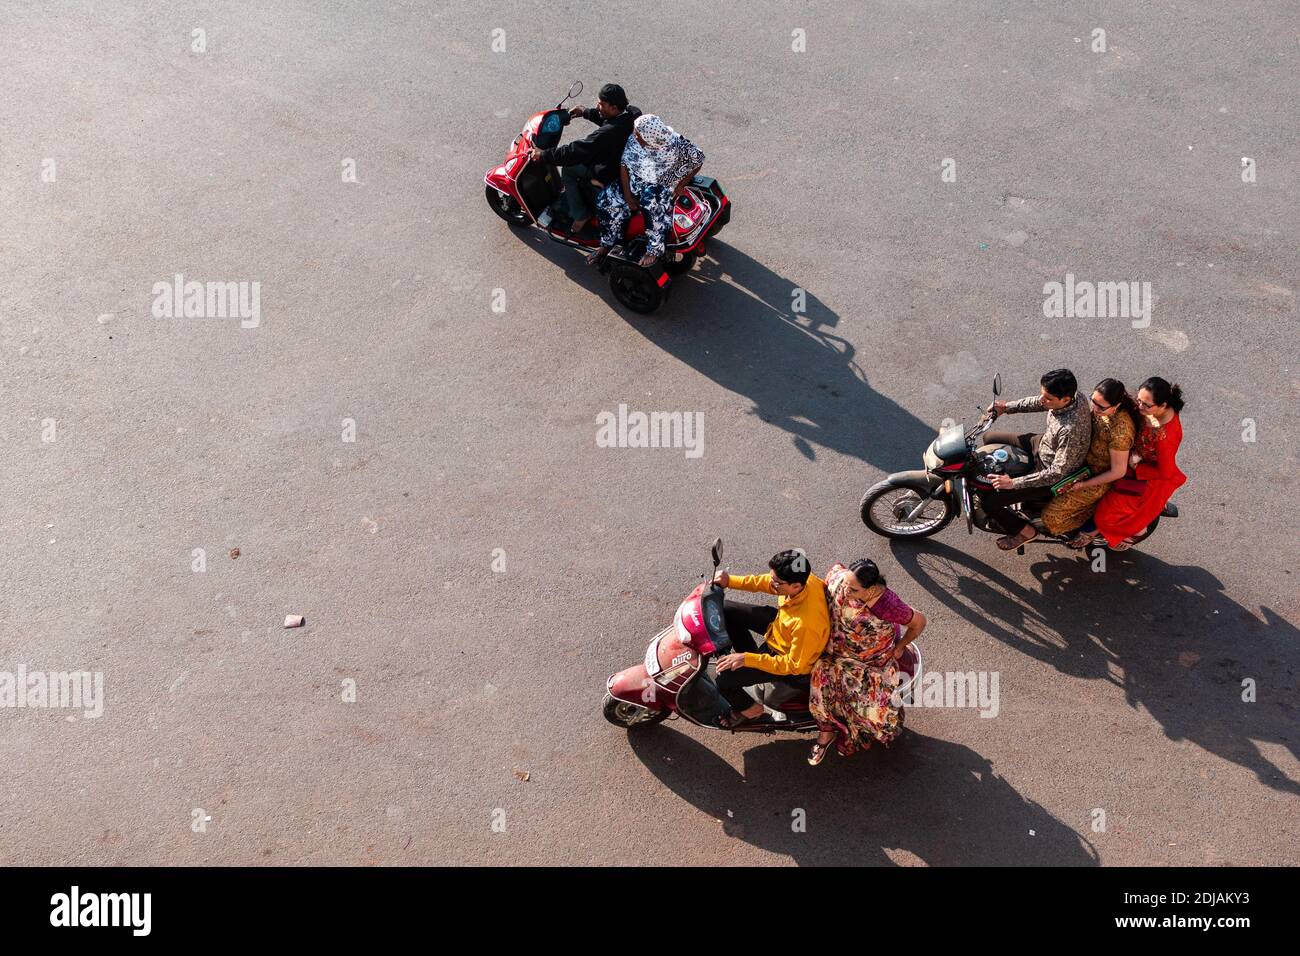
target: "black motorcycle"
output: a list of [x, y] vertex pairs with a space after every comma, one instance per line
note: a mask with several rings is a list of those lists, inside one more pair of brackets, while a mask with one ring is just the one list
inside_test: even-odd
[[[980, 491], [993, 491], [989, 476], [1003, 474], [1016, 478], [1033, 470], [1033, 459], [1019, 447], [1005, 444], [983, 445], [979, 438], [988, 431], [996, 417], [990, 409], [968, 433], [960, 423], [942, 428], [923, 454], [924, 470], [898, 472], [870, 487], [861, 500], [861, 517], [866, 526], [879, 535], [895, 539], [924, 538], [938, 533], [960, 513], [964, 517], [969, 534], [976, 529], [1000, 535], [1007, 533], [986, 515], [980, 503]], [[1074, 535], [1053, 535], [1044, 528], [1040, 515], [1044, 502], [1027, 502], [1014, 505], [1039, 533], [1027, 543], [1064, 544]], [[1178, 517], [1178, 509], [1168, 502], [1159, 517], [1153, 520], [1142, 535], [1133, 538], [1134, 544], [1148, 539], [1155, 530], [1161, 517]], [[1001, 376], [995, 376], [993, 387], [995, 399], [1002, 394]], [[1106, 546], [1105, 538], [1099, 536], [1090, 547]], [[1016, 553], [1024, 554], [1024, 545], [1019, 546]]]

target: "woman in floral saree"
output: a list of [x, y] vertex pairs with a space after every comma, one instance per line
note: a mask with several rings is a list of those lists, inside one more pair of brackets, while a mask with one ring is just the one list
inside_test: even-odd
[[811, 674], [810, 710], [822, 729], [808, 759], [814, 767], [822, 761], [833, 742], [841, 756], [869, 748], [875, 740], [887, 746], [899, 733], [899, 709], [891, 698], [901, 679], [897, 661], [926, 626], [925, 615], [907, 605], [889, 588], [874, 561], [860, 560], [847, 567], [838, 563], [831, 568], [825, 580], [830, 612], [830, 638]]

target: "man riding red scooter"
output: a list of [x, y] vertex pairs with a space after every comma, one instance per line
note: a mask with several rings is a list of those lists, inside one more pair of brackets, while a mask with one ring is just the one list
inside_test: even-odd
[[[744, 690], [746, 686], [774, 682], [807, 690], [807, 677], [830, 636], [825, 584], [810, 571], [807, 556], [800, 550], [783, 550], [769, 561], [770, 573], [735, 577], [719, 571], [713, 582], [724, 588], [778, 595], [777, 607], [725, 602], [724, 615], [733, 645], [739, 652], [726, 655], [716, 660], [718, 690], [732, 707], [732, 712], [722, 718], [721, 726], [730, 729], [764, 718], [765, 708]], [[751, 633], [763, 634], [763, 643], [757, 645]]]
[[[801, 552], [783, 552], [775, 578], [784, 583], [767, 590], [761, 582], [774, 580], [767, 574], [742, 579], [717, 573], [723, 556], [720, 538], [712, 546], [713, 571], [679, 605], [671, 623], [652, 638], [642, 661], [608, 677], [602, 710], [607, 721], [626, 729], [645, 728], [676, 716], [703, 728], [765, 734], [790, 732], [815, 734], [820, 727], [810, 712], [808, 672], [796, 673], [798, 666], [781, 675], [775, 660], [802, 660], [807, 656], [809, 670], [817, 655], [811, 651], [819, 632], [824, 646], [829, 619], [824, 589], [788, 587], [800, 559], [808, 566]], [[722, 580], [733, 586], [739, 581], [783, 597], [782, 607], [764, 609], [726, 602]], [[913, 640], [897, 660], [902, 681], [895, 692], [906, 701], [922, 667], [919, 645]], [[771, 712], [767, 716], [730, 722], [735, 709], [749, 715], [764, 708]], [[749, 634], [750, 628], [764, 635], [765, 654]], [[784, 611], [799, 622], [778, 625], [775, 620]], [[740, 707], [733, 707], [719, 687], [728, 687], [728, 693]], [[815, 595], [821, 606], [820, 624], [813, 608]], [[749, 680], [751, 667], [767, 682]], [[710, 664], [718, 663], [716, 679]], [[737, 614], [735, 608], [752, 608]], [[772, 653], [778, 644], [786, 649]]]
[[[731, 204], [720, 183], [711, 177], [694, 175], [676, 185], [667, 222], [661, 217], [651, 238], [645, 210], [639, 208], [618, 220], [618, 229], [608, 249], [588, 223], [579, 234], [570, 231], [570, 217], [553, 209], [560, 200], [578, 202], [578, 193], [566, 189], [569, 178], [581, 191], [585, 185], [577, 166], [586, 166], [594, 175], [584, 181], [593, 192], [592, 177], [601, 182], [620, 173], [622, 149], [614, 159], [612, 170], [602, 164], [616, 146], [624, 124], [636, 122], [631, 106], [609, 116], [616, 103], [578, 112], [563, 109], [563, 103], [581, 92], [581, 82], [574, 82], [569, 93], [557, 106], [533, 115], [512, 142], [504, 161], [485, 173], [485, 198], [495, 214], [514, 227], [543, 229], [552, 240], [587, 253], [603, 252], [599, 265], [618, 301], [630, 310], [643, 314], [655, 311], [667, 297], [674, 277], [689, 272], [707, 244], [730, 220]], [[601, 123], [601, 127], [585, 140], [559, 146], [564, 129], [576, 114]], [[554, 165], [556, 159], [584, 158], [587, 162], [561, 167]], [[592, 194], [585, 193], [580, 201], [589, 202]], [[594, 139], [594, 149], [582, 145]], [[612, 90], [607, 95], [620, 99]]]
[[583, 139], [545, 149], [534, 146], [529, 151], [529, 160], [560, 167], [563, 190], [562, 199], [568, 218], [567, 223], [557, 208], [559, 203], [553, 203], [538, 217], [538, 224], [547, 229], [554, 223], [556, 228], [582, 238], [595, 238], [596, 194], [618, 179], [620, 159], [636, 118], [642, 114], [639, 108], [630, 105], [622, 86], [607, 84], [601, 88], [595, 108], [574, 107], [561, 116], [566, 126], [574, 118], [581, 117], [597, 125], [597, 129]]

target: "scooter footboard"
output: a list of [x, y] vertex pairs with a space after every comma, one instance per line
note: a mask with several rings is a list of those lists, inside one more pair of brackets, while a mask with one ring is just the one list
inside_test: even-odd
[[719, 718], [730, 713], [731, 709], [730, 704], [722, 696], [706, 667], [702, 667], [699, 672], [677, 695], [677, 708], [679, 713], [697, 723], [708, 726], [717, 726]]

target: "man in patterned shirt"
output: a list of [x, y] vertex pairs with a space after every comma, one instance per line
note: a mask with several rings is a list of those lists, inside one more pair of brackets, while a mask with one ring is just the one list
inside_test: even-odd
[[1007, 444], [1020, 447], [1031, 456], [1036, 469], [1028, 474], [1013, 478], [1006, 475], [993, 475], [989, 481], [997, 491], [979, 493], [984, 511], [1007, 533], [996, 542], [1000, 550], [1010, 551], [1033, 539], [1037, 533], [1035, 527], [1009, 506], [1018, 502], [1050, 500], [1053, 496], [1052, 486], [1082, 467], [1090, 445], [1092, 421], [1090, 412], [1077, 390], [1077, 380], [1069, 369], [1057, 369], [1042, 375], [1039, 395], [1008, 403], [995, 401], [989, 408], [996, 415], [1048, 411], [1048, 424], [1041, 436], [1032, 433], [988, 432], [982, 437], [983, 444]]

